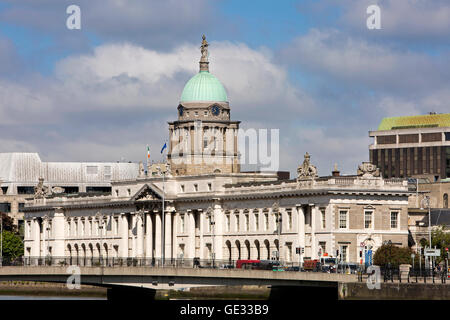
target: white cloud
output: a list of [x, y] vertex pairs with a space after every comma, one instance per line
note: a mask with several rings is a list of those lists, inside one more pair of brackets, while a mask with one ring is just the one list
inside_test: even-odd
[[[18, 84], [3, 80], [3, 93], [8, 92], [7, 100], [0, 102], [0, 115], [6, 115], [2, 120], [4, 124], [19, 124], [40, 127], [39, 136], [29, 137], [31, 143], [36, 143], [45, 155], [59, 158], [56, 160], [93, 160], [110, 156], [117, 160], [118, 156], [138, 160], [148, 142], [156, 150], [168, 135], [167, 121], [177, 119], [176, 108], [185, 82], [198, 71], [199, 50], [198, 45], [182, 45], [169, 52], [162, 52], [127, 43], [114, 43], [96, 47], [92, 53], [67, 57], [56, 64], [54, 74], [47, 78], [40, 78], [39, 85], [34, 81]], [[272, 61], [272, 56], [266, 48], [252, 49], [243, 44], [235, 44], [227, 42], [211, 42], [210, 47], [210, 70], [226, 87], [233, 113], [243, 121], [264, 120], [261, 127], [280, 127], [280, 121], [288, 119], [305, 108], [309, 108], [313, 102], [308, 96], [290, 83], [286, 70]]]

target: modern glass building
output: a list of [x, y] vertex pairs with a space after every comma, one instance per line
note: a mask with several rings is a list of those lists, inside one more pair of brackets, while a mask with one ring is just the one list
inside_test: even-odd
[[433, 181], [439, 181], [442, 179], [450, 178], [450, 113], [444, 114], [430, 113], [426, 115], [384, 118], [381, 122], [377, 131], [370, 131], [369, 136], [374, 138], [374, 142], [369, 146], [370, 158], [371, 162], [379, 167], [384, 177], [388, 178], [395, 177], [426, 177]]

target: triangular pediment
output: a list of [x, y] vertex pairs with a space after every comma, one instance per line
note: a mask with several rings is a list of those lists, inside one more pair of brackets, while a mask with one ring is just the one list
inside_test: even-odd
[[162, 193], [160, 189], [154, 185], [152, 184], [146, 184], [130, 199], [133, 201], [142, 201], [161, 200], [162, 198]]

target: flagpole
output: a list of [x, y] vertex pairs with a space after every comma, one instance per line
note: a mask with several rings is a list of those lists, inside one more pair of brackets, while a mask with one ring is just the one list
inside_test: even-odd
[[[163, 183], [162, 202], [162, 242], [161, 240], [162, 246], [162, 266], [164, 266], [165, 262], [165, 168], [164, 171], [162, 170], [163, 179]], [[166, 147], [166, 143], [165, 143], [162, 150], [161, 151], [163, 155], [163, 164], [164, 162], [164, 157], [165, 159], [164, 152]]]
[[164, 202], [165, 196], [165, 171], [162, 172], [163, 178], [163, 183], [162, 202], [162, 228], [163, 226], [162, 235], [162, 263], [164, 267], [165, 261], [165, 200]]

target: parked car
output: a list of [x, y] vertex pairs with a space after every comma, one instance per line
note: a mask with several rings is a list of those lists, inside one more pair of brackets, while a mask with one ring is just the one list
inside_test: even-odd
[[291, 266], [293, 267], [288, 267], [284, 270], [287, 271], [298, 271], [296, 272], [300, 271], [300, 268], [297, 266]]

